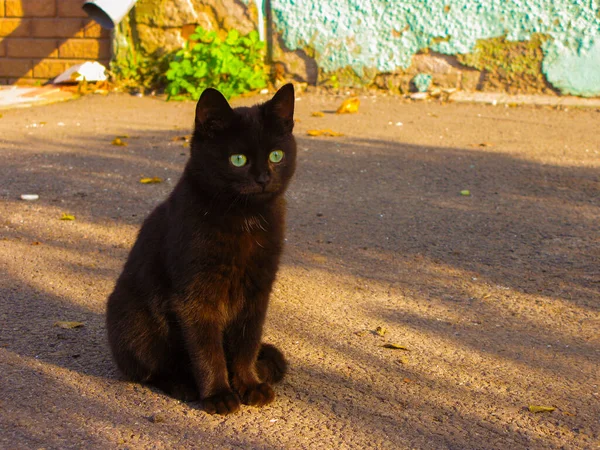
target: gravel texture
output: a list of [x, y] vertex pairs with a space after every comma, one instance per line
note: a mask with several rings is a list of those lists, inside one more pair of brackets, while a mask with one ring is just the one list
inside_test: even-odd
[[[172, 139], [191, 133], [194, 105], [121, 95], [91, 96], [65, 103], [1, 112], [0, 135], [0, 449], [188, 449], [201, 448], [314, 449], [377, 448], [404, 449], [598, 449], [600, 435], [600, 110], [410, 102], [391, 96], [362, 96], [359, 114], [335, 115], [343, 97], [300, 94], [297, 103], [298, 173], [289, 190], [288, 244], [270, 307], [265, 339], [279, 346], [290, 359], [290, 374], [276, 389], [276, 402], [262, 409], [246, 407], [229, 417], [209, 416], [192, 404], [181, 403], [151, 388], [122, 381], [109, 355], [104, 326], [105, 303], [143, 218], [171, 191], [188, 156], [185, 141]], [[341, 137], [308, 137], [310, 129], [329, 129], [345, 134]], [[85, 326], [71, 329], [54, 326], [57, 321], [81, 321]], [[554, 412], [531, 413], [529, 405], [554, 406]], [[162, 177], [162, 184], [140, 184], [141, 177]], [[37, 202], [20, 200], [21, 194], [39, 194]], [[263, 96], [234, 102], [246, 104], [267, 99]], [[110, 145], [118, 135], [128, 146]], [[63, 213], [76, 216], [74, 221], [60, 220]], [[392, 342], [408, 350], [383, 348]], [[311, 117], [314, 111], [324, 111], [324, 117]]]

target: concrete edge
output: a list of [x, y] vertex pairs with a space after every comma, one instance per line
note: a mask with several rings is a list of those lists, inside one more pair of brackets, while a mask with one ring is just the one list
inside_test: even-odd
[[519, 105], [563, 106], [576, 107], [600, 108], [600, 98], [584, 98], [572, 96], [531, 95], [524, 94], [520, 95], [513, 95], [502, 93], [476, 92], [456, 91], [449, 95], [449, 100], [460, 103], [482, 103], [494, 105], [498, 104]]

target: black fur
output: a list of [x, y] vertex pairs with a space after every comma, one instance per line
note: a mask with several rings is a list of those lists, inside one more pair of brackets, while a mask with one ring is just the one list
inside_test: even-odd
[[[282, 87], [269, 102], [248, 108], [231, 108], [223, 96], [214, 89], [206, 89], [197, 103], [195, 129], [191, 146], [191, 156], [178, 183], [169, 197], [153, 211], [145, 221], [107, 305], [107, 329], [113, 356], [120, 370], [131, 380], [153, 384], [171, 395], [184, 400], [202, 399], [203, 408], [210, 413], [228, 414], [239, 409], [241, 403], [260, 406], [273, 401], [274, 393], [270, 384], [282, 380], [287, 365], [282, 353], [272, 345], [261, 344], [261, 336], [271, 290], [277, 271], [283, 243], [285, 212], [284, 192], [295, 170], [296, 146], [293, 134], [294, 87], [290, 84]], [[248, 158], [245, 167], [235, 167], [229, 159], [233, 154], [243, 154]], [[269, 161], [272, 150], [283, 150], [284, 156], [280, 163]]]

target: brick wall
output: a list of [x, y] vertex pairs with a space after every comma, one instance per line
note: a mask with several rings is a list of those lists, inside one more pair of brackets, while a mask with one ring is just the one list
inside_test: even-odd
[[0, 0], [0, 84], [29, 84], [46, 81], [58, 75], [72, 65], [91, 60], [107, 65], [111, 56], [110, 32], [104, 30], [94, 22], [89, 20], [81, 8], [83, 0]]

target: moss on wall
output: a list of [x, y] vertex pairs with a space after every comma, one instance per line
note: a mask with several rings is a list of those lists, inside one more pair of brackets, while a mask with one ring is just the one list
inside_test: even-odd
[[[470, 0], [271, 0], [274, 22], [288, 48], [292, 50], [309, 46], [316, 49], [318, 67], [328, 72], [351, 66], [360, 74], [363, 67], [373, 68], [385, 74], [410, 69], [413, 56], [428, 49], [448, 55], [473, 54], [478, 41], [506, 37], [505, 45], [517, 41], [528, 42], [537, 34], [551, 37], [543, 45], [543, 58], [542, 71], [557, 89], [564, 93], [589, 96], [600, 95], [600, 0], [488, 0], [479, 2]], [[508, 70], [501, 78], [505, 83], [514, 72]], [[541, 83], [537, 82], [535, 90], [545, 90]], [[484, 83], [490, 86], [497, 81], [491, 78]], [[530, 81], [535, 81], [536, 76], [527, 75]]]
[[510, 41], [503, 37], [479, 40], [476, 44], [472, 53], [457, 55], [457, 60], [464, 65], [483, 71], [483, 77], [478, 88], [484, 90], [496, 90], [501, 89], [513, 93], [519, 93], [535, 91], [547, 93], [554, 92], [553, 88], [549, 85], [542, 71], [543, 50], [542, 46], [548, 37], [537, 34], [527, 41]]

